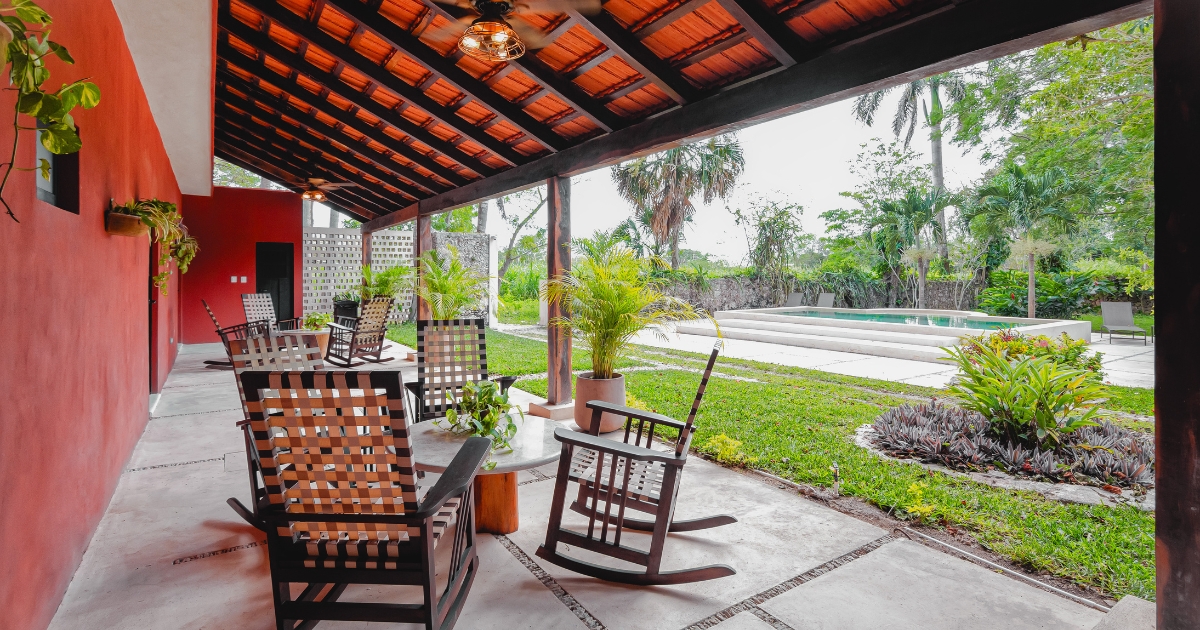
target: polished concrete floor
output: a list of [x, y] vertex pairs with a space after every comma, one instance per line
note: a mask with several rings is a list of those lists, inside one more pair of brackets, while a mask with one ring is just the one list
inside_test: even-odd
[[[641, 629], [716, 628], [720, 630], [873, 628], [954, 629], [1091, 629], [1104, 615], [1099, 611], [920, 544], [805, 499], [777, 485], [694, 458], [687, 465], [677, 513], [683, 518], [719, 513], [735, 514], [740, 522], [713, 530], [669, 536], [664, 569], [723, 563], [738, 569], [734, 577], [684, 586], [636, 588], [591, 579], [540, 561], [534, 553], [544, 537], [555, 465], [520, 475], [520, 530], [507, 536], [480, 535], [481, 570], [457, 627], [463, 629]], [[56, 629], [272, 628], [274, 623], [263, 536], [238, 518], [224, 503], [229, 496], [246, 499], [249, 493], [241, 435], [234, 425], [242, 416], [232, 373], [203, 368], [202, 360], [222, 356], [217, 344], [185, 347], [51, 626]], [[413, 593], [402, 588], [351, 587], [342, 599], [401, 601]], [[390, 627], [385, 624], [322, 623], [321, 628]], [[630, 533], [626, 544], [642, 546], [645, 537]], [[385, 367], [412, 369], [398, 360]]]

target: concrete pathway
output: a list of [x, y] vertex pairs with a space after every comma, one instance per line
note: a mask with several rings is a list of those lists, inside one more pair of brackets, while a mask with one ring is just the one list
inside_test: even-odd
[[[740, 522], [710, 531], [673, 535], [668, 540], [664, 569], [724, 562], [737, 568], [738, 575], [710, 582], [674, 587], [634, 588], [587, 578], [538, 560], [534, 553], [543, 538], [553, 484], [554, 465], [520, 475], [521, 529], [508, 536], [480, 535], [481, 570], [457, 627], [464, 630], [607, 628], [615, 630], [737, 629], [929, 628], [1091, 629], [1104, 613], [943, 553], [805, 499], [779, 487], [696, 458], [689, 462], [678, 507], [680, 517], [732, 512]], [[265, 550], [261, 533], [242, 522], [225, 504], [225, 498], [249, 496], [241, 434], [234, 425], [242, 417], [232, 372], [205, 369], [200, 361], [221, 356], [219, 345], [185, 347], [50, 628], [56, 629], [133, 628], [145, 629], [208, 628], [266, 629], [274, 627]], [[353, 587], [343, 598], [393, 602], [415, 594], [406, 587]], [[412, 626], [326, 622], [321, 628], [408, 628]], [[644, 535], [629, 532], [625, 544], [644, 546]], [[411, 370], [399, 361], [388, 365]]]

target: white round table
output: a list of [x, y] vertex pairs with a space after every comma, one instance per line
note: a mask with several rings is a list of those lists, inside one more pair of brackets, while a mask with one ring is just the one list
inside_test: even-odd
[[[519, 525], [517, 494], [517, 471], [534, 468], [558, 460], [562, 446], [554, 437], [554, 430], [565, 424], [544, 418], [527, 415], [524, 419], [516, 418], [518, 431], [510, 441], [511, 450], [497, 449], [489, 456], [488, 461], [497, 463], [491, 470], [480, 470], [475, 480], [476, 531], [500, 534], [516, 532]], [[468, 436], [454, 433], [436, 426], [432, 420], [409, 426], [409, 437], [416, 469], [424, 472], [443, 473]]]

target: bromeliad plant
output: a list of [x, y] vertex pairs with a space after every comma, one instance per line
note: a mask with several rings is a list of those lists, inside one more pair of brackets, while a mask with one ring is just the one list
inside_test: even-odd
[[447, 412], [445, 420], [449, 423], [448, 430], [457, 433], [491, 438], [496, 449], [511, 449], [510, 441], [518, 430], [512, 414], [514, 410], [524, 419], [523, 413], [518, 406], [510, 404], [508, 393], [501, 393], [498, 384], [492, 381], [485, 380], [476, 382], [468, 382], [464, 384], [461, 396]]
[[[113, 206], [111, 212], [139, 217], [144, 224], [150, 227], [152, 239], [160, 244], [160, 252], [159, 267], [166, 266], [171, 259], [176, 260], [180, 273], [186, 273], [190, 264], [200, 249], [197, 240], [190, 235], [175, 204], [157, 199], [140, 199]], [[169, 268], [154, 276], [154, 285], [160, 288], [162, 294], [167, 295], [167, 281], [171, 272]]]
[[[50, 75], [45, 63], [48, 57], [55, 57], [68, 65], [75, 62], [64, 46], [49, 39], [51, 16], [30, 0], [13, 0], [0, 3], [0, 50], [8, 67], [9, 90], [17, 92], [13, 123], [13, 142], [9, 161], [0, 164], [4, 171], [0, 184], [0, 201], [11, 219], [20, 222], [2, 195], [13, 171], [39, 171], [44, 178], [49, 179], [51, 164], [42, 158], [36, 167], [21, 168], [15, 165], [21, 131], [38, 131], [41, 144], [53, 154], [68, 154], [78, 152], [82, 145], [71, 113], [75, 107], [94, 108], [100, 102], [100, 90], [94, 83], [84, 80], [64, 84], [56, 91], [48, 92], [41, 88]], [[38, 125], [26, 126], [19, 124], [22, 113], [37, 120]]]

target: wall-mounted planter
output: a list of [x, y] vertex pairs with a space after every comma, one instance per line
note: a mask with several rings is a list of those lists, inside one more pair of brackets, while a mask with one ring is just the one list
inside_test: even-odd
[[120, 236], [139, 236], [147, 233], [149, 228], [139, 217], [131, 215], [110, 212], [105, 214], [105, 229], [108, 234]]

